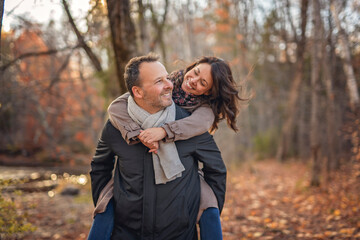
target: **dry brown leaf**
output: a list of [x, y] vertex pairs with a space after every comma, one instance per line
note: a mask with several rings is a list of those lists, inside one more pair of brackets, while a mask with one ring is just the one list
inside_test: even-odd
[[269, 218], [265, 218], [264, 221], [266, 223], [272, 222], [273, 221]]
[[336, 216], [337, 216], [341, 215], [341, 211], [338, 209], [336, 209], [333, 214]]
[[337, 235], [337, 232], [333, 231], [325, 231], [324, 234], [326, 237], [332, 237]]
[[263, 233], [261, 232], [256, 232], [253, 234], [254, 235], [252, 236], [257, 238], [263, 235]]
[[346, 234], [351, 235], [354, 233], [355, 229], [356, 228], [343, 228], [342, 230], [341, 228], [339, 232], [342, 234]]

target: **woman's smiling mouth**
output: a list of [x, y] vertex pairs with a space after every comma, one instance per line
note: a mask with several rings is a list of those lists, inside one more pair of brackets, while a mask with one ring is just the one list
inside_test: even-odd
[[193, 88], [190, 84], [190, 79], [187, 79], [185, 83], [185, 85], [189, 88], [193, 90], [195, 90], [195, 88]]

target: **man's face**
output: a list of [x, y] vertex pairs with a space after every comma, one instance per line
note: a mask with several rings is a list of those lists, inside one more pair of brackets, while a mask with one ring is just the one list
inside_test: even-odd
[[159, 111], [172, 104], [172, 95], [173, 85], [167, 78], [168, 74], [164, 66], [159, 62], [143, 62], [139, 67], [139, 72], [140, 85], [141, 100], [142, 104], [140, 106], [149, 113], [153, 114]]

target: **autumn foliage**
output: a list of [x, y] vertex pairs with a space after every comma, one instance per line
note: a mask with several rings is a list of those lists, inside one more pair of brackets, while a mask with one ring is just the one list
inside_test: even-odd
[[[34, 154], [38, 152], [46, 152], [37, 160], [68, 160], [70, 152], [88, 152], [93, 147], [96, 137], [91, 133], [101, 127], [103, 101], [99, 96], [97, 89], [91, 86], [91, 77], [86, 81], [80, 73], [79, 64], [65, 53], [47, 54], [25, 58], [19, 61], [18, 68], [15, 74], [10, 76], [6, 84], [8, 88], [3, 94], [14, 100], [3, 107], [3, 111], [8, 110], [10, 117], [2, 121], [7, 121], [6, 129], [2, 129], [4, 136], [1, 140], [1, 151], [16, 153], [20, 149], [25, 156]], [[24, 29], [18, 37], [14, 34], [5, 36], [12, 39], [11, 50], [14, 59], [22, 55], [50, 51], [51, 47], [42, 37], [41, 31], [29, 30]]]

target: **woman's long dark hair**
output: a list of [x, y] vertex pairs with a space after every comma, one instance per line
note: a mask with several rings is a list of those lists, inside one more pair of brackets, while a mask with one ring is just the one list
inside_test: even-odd
[[211, 67], [211, 74], [213, 81], [213, 85], [211, 89], [211, 93], [209, 96], [209, 103], [214, 113], [215, 117], [213, 124], [209, 132], [213, 132], [218, 129], [218, 124], [221, 119], [226, 119], [228, 126], [236, 132], [238, 129], [236, 125], [236, 118], [239, 112], [239, 101], [244, 99], [239, 98], [239, 92], [237, 89], [237, 87], [232, 75], [232, 72], [228, 63], [221, 59], [216, 57], [203, 57], [191, 64], [185, 69], [185, 74], [196, 66], [202, 63], [208, 63]]

